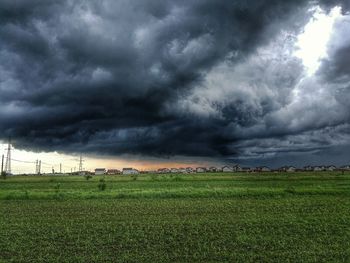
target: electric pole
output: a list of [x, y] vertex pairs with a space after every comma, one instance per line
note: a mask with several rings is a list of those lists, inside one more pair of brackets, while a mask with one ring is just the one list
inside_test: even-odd
[[11, 174], [11, 138], [9, 138], [8, 146], [7, 151], [7, 156], [5, 166], [5, 173], [9, 175]]
[[80, 154], [79, 165], [79, 172], [82, 172], [83, 170], [83, 161], [82, 154]]
[[1, 168], [1, 175], [3, 175], [4, 161], [4, 155], [2, 155]]
[[62, 164], [60, 162], [60, 174], [62, 174]]
[[38, 167], [38, 173], [40, 176], [41, 172], [41, 160], [39, 160]]

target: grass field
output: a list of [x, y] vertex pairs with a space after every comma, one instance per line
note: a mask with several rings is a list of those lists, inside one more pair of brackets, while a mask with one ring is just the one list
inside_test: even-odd
[[350, 174], [335, 172], [322, 172], [318, 173], [298, 173], [232, 174], [228, 173], [181, 175], [106, 176], [103, 182], [101, 175], [88, 180], [83, 177], [56, 176], [12, 177], [0, 181], [0, 262], [350, 262]]

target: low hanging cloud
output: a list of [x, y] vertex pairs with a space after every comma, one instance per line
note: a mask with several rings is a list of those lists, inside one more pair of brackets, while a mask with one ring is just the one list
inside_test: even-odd
[[[98, 4], [93, 1], [15, 1], [5, 0], [0, 3], [0, 116], [1, 140], [11, 136], [17, 147], [41, 151], [84, 152], [115, 155], [130, 154], [149, 156], [197, 156], [221, 158], [262, 158], [261, 149], [268, 148], [269, 155], [287, 151], [311, 152], [321, 150], [324, 140], [307, 142], [323, 134], [335, 134], [343, 139], [348, 130], [338, 128], [349, 124], [349, 102], [349, 76], [347, 56], [350, 42], [342, 36], [348, 31], [348, 1], [257, 1], [249, 4], [243, 1], [114, 1], [104, 0]], [[307, 78], [302, 61], [294, 55], [297, 38], [312, 15], [312, 8], [318, 5], [327, 12], [337, 5], [342, 7], [343, 15], [336, 25], [329, 44], [328, 55], [315, 75]], [[337, 146], [336, 140], [330, 140], [329, 146]], [[296, 143], [301, 147], [289, 147]]]

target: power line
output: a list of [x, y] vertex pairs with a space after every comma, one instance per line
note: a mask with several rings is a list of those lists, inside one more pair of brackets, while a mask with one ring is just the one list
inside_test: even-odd
[[36, 162], [28, 161], [19, 160], [11, 158], [11, 161], [19, 162], [23, 163], [27, 163], [32, 164]]
[[[55, 168], [60, 169], [59, 170], [61, 174], [63, 169], [67, 169], [73, 171], [74, 168], [74, 172], [77, 171], [76, 167], [73, 168], [72, 166], [65, 165], [61, 163], [55, 164], [43, 162], [40, 160], [31, 161], [29, 160], [25, 160], [15, 159], [11, 156], [14, 149], [12, 148], [11, 139], [10, 137], [8, 143], [8, 144], [5, 150], [7, 151], [6, 156], [6, 158], [3, 154], [2, 169], [2, 171], [6, 172], [7, 174], [11, 174], [12, 170], [12, 162], [16, 162], [26, 164], [35, 164], [35, 171], [36, 175], [41, 173], [41, 169], [42, 167], [51, 168], [54, 172]], [[79, 160], [79, 166], [78, 171], [81, 172], [83, 171], [83, 165], [84, 161], [81, 153]], [[16, 171], [20, 171], [17, 168]]]
[[53, 165], [45, 162], [43, 162], [41, 163], [47, 165], [51, 166]]

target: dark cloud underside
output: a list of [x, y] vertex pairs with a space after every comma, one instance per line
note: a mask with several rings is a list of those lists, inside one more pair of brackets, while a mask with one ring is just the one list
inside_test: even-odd
[[[310, 9], [317, 2], [300, 0], [286, 1], [269, 0], [249, 1], [122, 1], [53, 1], [27, 0], [17, 1], [4, 0], [0, 4], [0, 118], [1, 140], [11, 135], [18, 147], [45, 151], [56, 150], [66, 152], [90, 152], [117, 155], [126, 153], [162, 156], [175, 155], [198, 156], [239, 156], [251, 151], [251, 146], [245, 144], [246, 140], [261, 138], [255, 145], [263, 144], [272, 139], [281, 144], [280, 140], [289, 136], [307, 136], [307, 132], [348, 123], [349, 119], [343, 116], [337, 123], [317, 123], [295, 126], [285, 123], [289, 113], [275, 113], [290, 103], [293, 89], [302, 76], [302, 68], [297, 60], [276, 58], [282, 66], [275, 67], [261, 53], [261, 47], [267, 47], [280, 36], [286, 32], [298, 33], [309, 19]], [[349, 45], [345, 44], [334, 50], [332, 57], [323, 63], [320, 72], [325, 83], [343, 83], [345, 79], [349, 80]], [[217, 99], [218, 89], [214, 86], [208, 87], [208, 76], [212, 76], [220, 65], [228, 65], [236, 71], [230, 84], [234, 89], [221, 89], [223, 97]], [[342, 5], [344, 14], [349, 6], [348, 1], [320, 1], [320, 6], [331, 9], [335, 4]], [[279, 76], [278, 80], [264, 77], [268, 74]], [[346, 102], [342, 109], [349, 109]], [[349, 93], [342, 85], [343, 93]]]

